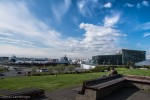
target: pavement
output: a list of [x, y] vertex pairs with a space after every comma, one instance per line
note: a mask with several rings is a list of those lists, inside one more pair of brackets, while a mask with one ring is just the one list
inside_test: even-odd
[[101, 99], [102, 100], [150, 100], [150, 91], [142, 90], [135, 89], [129, 88], [124, 88], [122, 89], [121, 89]]
[[[24, 68], [17, 70], [13, 68], [9, 68], [9, 71], [1, 73], [5, 75], [4, 76], [0, 76], [0, 78], [3, 77], [3, 78], [10, 77], [24, 76], [26, 75], [24, 74], [30, 70], [32, 69], [30, 68]], [[17, 74], [17, 72], [21, 72], [23, 74]]]
[[76, 88], [80, 86], [75, 86], [77, 87], [73, 87], [62, 89], [57, 90], [50, 92], [46, 92], [45, 95], [46, 97], [43, 99], [41, 100], [75, 100], [76, 94], [77, 93], [72, 90]]
[[[120, 90], [116, 91], [113, 93], [103, 98], [100, 99], [102, 100], [150, 100], [150, 91], [142, 90], [135, 89], [129, 88], [121, 88], [123, 89], [118, 89]], [[76, 92], [72, 90], [78, 88], [81, 86], [75, 86], [77, 87], [72, 87], [68, 88], [55, 90], [50, 92], [46, 91], [45, 92], [45, 97], [42, 97], [34, 100], [75, 100], [76, 96]], [[5, 91], [0, 91], [2, 92], [6, 92], [9, 90], [3, 90]]]
[[[140, 90], [136, 89], [124, 88], [122, 89], [117, 91], [101, 99], [102, 100], [150, 100], [150, 91]], [[45, 93], [46, 97], [40, 100], [75, 100], [76, 94], [77, 93], [72, 90], [78, 87], [70, 87], [72, 88], [61, 89], [50, 92], [47, 92]]]

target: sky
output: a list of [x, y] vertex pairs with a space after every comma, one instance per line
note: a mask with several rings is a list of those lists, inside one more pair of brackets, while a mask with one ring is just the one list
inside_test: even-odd
[[10, 56], [14, 55], [22, 57], [38, 57], [59, 58], [65, 55], [72, 58], [91, 58], [96, 55], [110, 54], [114, 54], [118, 52], [122, 49], [145, 50], [146, 52], [146, 57], [150, 59], [150, 0], [0, 0], [0, 56]]

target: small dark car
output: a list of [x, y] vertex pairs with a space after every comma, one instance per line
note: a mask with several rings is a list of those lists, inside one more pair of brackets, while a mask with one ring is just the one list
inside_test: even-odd
[[15, 72], [18, 74], [22, 74], [22, 72]]
[[0, 73], [0, 76], [6, 76], [4, 74]]

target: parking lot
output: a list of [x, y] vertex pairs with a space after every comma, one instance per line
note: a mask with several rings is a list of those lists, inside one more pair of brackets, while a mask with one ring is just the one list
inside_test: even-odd
[[21, 67], [22, 68], [14, 67], [9, 67], [8, 69], [10, 70], [6, 72], [1, 73], [3, 72], [0, 73], [0, 77], [4, 77], [2, 78], [9, 77], [14, 77], [21, 76], [25, 76], [26, 73], [30, 70], [31, 70], [31, 68], [27, 68], [23, 67], [25, 68]]

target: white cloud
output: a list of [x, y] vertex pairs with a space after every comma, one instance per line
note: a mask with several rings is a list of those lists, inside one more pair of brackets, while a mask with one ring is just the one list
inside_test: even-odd
[[150, 22], [147, 22], [143, 24], [138, 27], [142, 30], [150, 30]]
[[10, 56], [14, 54], [14, 55], [22, 57], [22, 56], [27, 57], [48, 57], [55, 58], [59, 58], [65, 55], [65, 54], [62, 50], [60, 53], [60, 51], [56, 49], [46, 48], [41, 48], [35, 47], [37, 48], [24, 47], [20, 47], [12, 45], [6, 44], [4, 45], [0, 45], [1, 51], [0, 55], [3, 56]]
[[140, 3], [137, 3], [137, 8], [140, 9], [142, 7]]
[[80, 13], [85, 17], [92, 17], [94, 12], [93, 8], [94, 9], [95, 8], [98, 1], [99, 0], [80, 0], [77, 2], [77, 6]]
[[120, 49], [119, 44], [119, 42], [121, 38], [122, 37], [127, 35], [121, 33], [120, 31], [115, 29], [111, 27], [99, 26], [91, 24], [85, 23], [81, 23], [80, 26], [80, 28], [85, 30], [84, 37], [84, 38], [79, 40], [71, 38], [70, 39], [66, 45], [70, 46], [65, 50], [67, 51], [71, 54], [79, 54], [89, 56], [89, 57], [94, 55], [105, 54], [111, 54], [115, 53]]
[[136, 5], [128, 3], [124, 4], [125, 7], [130, 7], [130, 8], [135, 6], [139, 9], [145, 6], [145, 7], [149, 7], [149, 5], [148, 1], [142, 1], [141, 3], [137, 3]]
[[134, 5], [129, 3], [124, 4], [125, 7], [134, 7]]
[[142, 1], [142, 5], [148, 7], [149, 5], [148, 1]]
[[107, 8], [111, 8], [112, 6], [113, 5], [109, 2], [103, 5], [105, 6], [103, 7]]
[[68, 45], [68, 48], [65, 48], [64, 52], [65, 51], [69, 52], [71, 54], [79, 55], [77, 54], [84, 55], [89, 56], [89, 57], [94, 55], [105, 54], [112, 54], [117, 52], [120, 48], [119, 44], [121, 43], [119, 42], [122, 37], [126, 36], [126, 34], [123, 34], [118, 30], [114, 28], [115, 24], [117, 24], [119, 20], [120, 16], [120, 15], [118, 12], [117, 14], [115, 13], [117, 15], [109, 16], [110, 17], [106, 16], [104, 19], [104, 21], [103, 25], [98, 26], [98, 25], [91, 24], [87, 23], [82, 23], [80, 24], [80, 28], [84, 30], [86, 32], [82, 35], [85, 36], [81, 39], [79, 39], [71, 38], [67, 40], [65, 45]]
[[[21, 40], [18, 39], [6, 37], [0, 37], [0, 43], [5, 44], [9, 44], [18, 45], [19, 47], [19, 45], [25, 47], [35, 47], [37, 45], [31, 42], [20, 39]], [[20, 45], [20, 44], [21, 44], [22, 45]]]
[[61, 19], [66, 12], [68, 11], [71, 4], [71, 0], [63, 0], [65, 1], [60, 3], [54, 4], [53, 4], [51, 8], [53, 13], [55, 16], [57, 20], [57, 21], [61, 21]]
[[[30, 48], [35, 50], [35, 56], [36, 54], [38, 55], [40, 53], [36, 53], [36, 51], [37, 50], [33, 48], [42, 47], [48, 47], [54, 50], [58, 48], [62, 45], [62, 41], [60, 37], [61, 37], [61, 33], [58, 32], [54, 30], [50, 27], [46, 25], [46, 24], [39, 20], [31, 14], [31, 13], [24, 2], [11, 2], [1, 1], [0, 4], [0, 41], [1, 47], [4, 47], [4, 49], [2, 49], [1, 50], [0, 55], [8, 53], [9, 54], [15, 54], [13, 53], [14, 51], [17, 55], [18, 54], [14, 48], [16, 45], [17, 47], [18, 48], [25, 48], [23, 49], [25, 50], [21, 52], [28, 51], [28, 49], [24, 49], [26, 48]], [[7, 52], [8, 46], [6, 47], [5, 45], [11, 45], [8, 52]], [[21, 54], [25, 54], [30, 55], [30, 53], [23, 53]], [[42, 52], [42, 49], [38, 49], [41, 50]], [[11, 47], [12, 45], [13, 47], [13, 48]], [[17, 50], [21, 50], [19, 49], [17, 49]], [[45, 56], [47, 55], [42, 55]], [[7, 53], [4, 53], [5, 52]]]
[[77, 5], [78, 5], [78, 8], [80, 12], [82, 15], [86, 15], [86, 13], [89, 13], [90, 16], [92, 14], [85, 8], [86, 4], [86, 2], [84, 1], [79, 1]]
[[144, 34], [143, 38], [144, 37], [150, 36], [150, 33], [144, 33]]
[[138, 46], [136, 47], [141, 47], [141, 44], [139, 43], [135, 44]]
[[149, 7], [149, 2], [144, 0], [145, 1], [140, 2], [142, 3], [137, 3], [137, 6], [135, 6], [139, 9], [142, 7]]
[[117, 23], [118, 23], [120, 16], [120, 14], [115, 14], [117, 15], [110, 16], [106, 16], [103, 22], [104, 22], [104, 26], [109, 27], [113, 26]]
[[31, 13], [24, 2], [12, 3], [14, 2], [0, 2], [0, 46], [1, 50], [0, 55], [7, 55], [9, 56], [13, 54], [17, 55], [28, 56], [34, 56], [58, 58], [65, 55], [65, 54], [69, 56], [70, 57], [87, 57], [91, 58], [91, 56], [99, 54], [108, 54], [117, 52], [115, 51], [119, 49], [120, 49], [119, 44], [121, 37], [126, 35], [123, 34], [118, 30], [112, 27], [119, 21], [120, 15], [109, 16], [106, 16], [104, 21], [104, 25], [98, 26], [93, 24], [83, 23], [80, 24], [80, 28], [84, 30], [85, 30], [84, 37], [84, 38], [79, 37], [77, 38], [70, 37], [62, 38], [62, 34], [53, 29], [37, 18]]
[[[7, 31], [11, 30], [15, 32], [21, 33], [25, 35], [33, 36], [34, 35], [38, 36], [40, 34], [34, 30], [38, 30], [35, 26], [34, 24], [36, 24], [36, 21], [32, 15], [31, 17], [31, 15], [28, 10], [27, 10], [25, 6], [26, 6], [25, 3], [21, 2], [22, 3], [16, 3], [12, 4], [12, 3], [1, 2], [0, 5], [0, 22], [1, 20], [0, 27], [1, 31], [3, 30], [7, 30]], [[29, 22], [31, 21], [26, 19], [29, 18], [33, 19], [33, 23], [31, 22]], [[39, 23], [39, 26], [42, 26], [42, 23]], [[26, 23], [25, 23], [23, 19], [27, 20], [26, 21]], [[21, 31], [24, 30], [24, 32]]]

